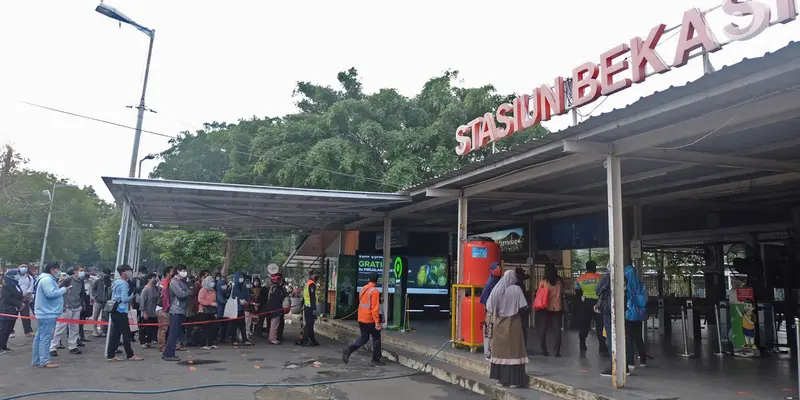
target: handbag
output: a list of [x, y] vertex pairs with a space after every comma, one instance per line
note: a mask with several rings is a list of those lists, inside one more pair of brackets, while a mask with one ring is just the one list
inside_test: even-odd
[[216, 315], [217, 311], [218, 310], [216, 306], [204, 306], [204, 312], [207, 314], [212, 314]]
[[225, 305], [223, 317], [226, 319], [234, 319], [238, 317], [238, 299], [231, 296], [227, 301]]
[[128, 311], [128, 321], [131, 333], [132, 332], [136, 332], [139, 330], [137, 321], [138, 319], [138, 314], [137, 310], [133, 309], [132, 309]]
[[546, 309], [549, 306], [550, 290], [544, 282], [543, 280], [539, 286], [534, 300], [533, 307], [535, 311], [542, 310]]

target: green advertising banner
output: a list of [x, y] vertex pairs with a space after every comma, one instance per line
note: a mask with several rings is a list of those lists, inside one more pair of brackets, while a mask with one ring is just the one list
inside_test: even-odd
[[752, 289], [738, 289], [729, 291], [730, 311], [730, 338], [735, 355], [745, 357], [751, 357], [758, 356], [760, 352], [755, 343], [757, 324], [756, 306], [752, 303], [753, 298]]
[[333, 280], [336, 290], [335, 307], [334, 318], [343, 318], [353, 313], [357, 310], [357, 298], [358, 260], [357, 256], [351, 255], [339, 255], [337, 269]]

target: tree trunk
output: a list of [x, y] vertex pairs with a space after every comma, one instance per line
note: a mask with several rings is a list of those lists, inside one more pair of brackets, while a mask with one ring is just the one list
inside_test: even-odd
[[229, 268], [231, 264], [233, 255], [234, 247], [234, 241], [230, 234], [226, 234], [226, 246], [224, 263], [222, 269], [221, 274], [223, 277], [227, 277]]

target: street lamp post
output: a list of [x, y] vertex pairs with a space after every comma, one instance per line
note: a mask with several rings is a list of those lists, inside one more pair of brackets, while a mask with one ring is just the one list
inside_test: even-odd
[[57, 182], [53, 184], [52, 190], [45, 190], [42, 192], [47, 194], [50, 201], [48, 214], [46, 223], [41, 252], [40, 261], [40, 268], [44, 267], [44, 262], [46, 253], [46, 249], [49, 232], [54, 201], [55, 196], [55, 192], [58, 187], [76, 187], [73, 185], [68, 185], [58, 184]]
[[137, 108], [138, 110], [137, 121], [130, 164], [129, 175], [132, 178], [136, 176], [136, 164], [138, 156], [138, 151], [141, 134], [144, 112], [146, 109], [145, 102], [145, 98], [149, 74], [149, 70], [155, 33], [155, 29], [150, 29], [140, 25], [114, 8], [103, 3], [97, 6], [96, 11], [108, 17], [123, 23], [129, 24], [147, 35], [150, 39], [142, 92], [139, 104]]
[[143, 161], [147, 160], [151, 160], [155, 159], [157, 155], [155, 154], [149, 154], [143, 158], [140, 161], [139, 159], [138, 172], [137, 178], [141, 178], [142, 166]]

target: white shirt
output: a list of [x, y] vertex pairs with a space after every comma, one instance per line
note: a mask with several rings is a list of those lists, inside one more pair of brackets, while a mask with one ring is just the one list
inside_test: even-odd
[[33, 277], [28, 274], [24, 276], [20, 277], [18, 283], [22, 291], [23, 295], [32, 294], [34, 286], [35, 281]]

